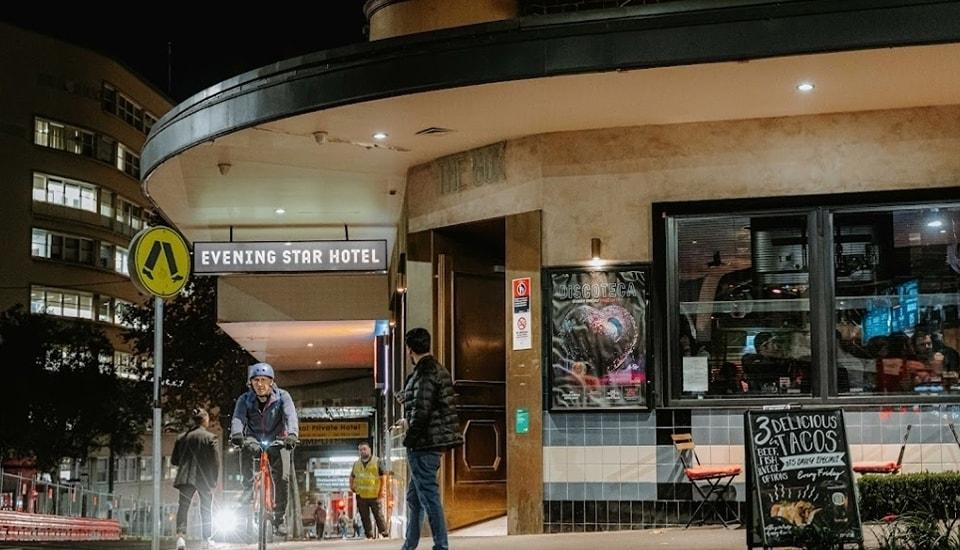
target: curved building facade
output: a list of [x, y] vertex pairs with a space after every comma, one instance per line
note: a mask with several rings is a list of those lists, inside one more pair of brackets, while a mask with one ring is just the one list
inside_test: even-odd
[[4, 26], [2, 35], [6, 81], [2, 110], [3, 178], [9, 191], [5, 205], [2, 278], [5, 282], [0, 298], [3, 309], [19, 303], [38, 313], [85, 319], [104, 324], [115, 341], [120, 307], [143, 301], [126, 274], [126, 255], [130, 237], [141, 228], [151, 207], [139, 189], [140, 151], [151, 128], [170, 107], [169, 100], [119, 64], [94, 52], [13, 27]]
[[[562, 2], [542, 2], [546, 16], [521, 0], [516, 17], [490, 16], [491, 22], [411, 34], [289, 60], [230, 79], [185, 101], [157, 124], [144, 149], [144, 187], [160, 209], [194, 241], [385, 238], [391, 251], [388, 272], [355, 276], [333, 304], [318, 301], [338, 279], [326, 274], [221, 278], [221, 324], [240, 335], [243, 325], [331, 320], [352, 303], [364, 305], [351, 319], [387, 318], [392, 360], [374, 370], [381, 395], [380, 450], [395, 459], [395, 481], [404, 477], [399, 441], [385, 430], [401, 410], [388, 396], [404, 380], [403, 331], [419, 325], [433, 329], [434, 353], [454, 373], [466, 445], [445, 458], [442, 479], [448, 521], [461, 526], [506, 513], [509, 533], [589, 531], [684, 524], [697, 506], [670, 437], [691, 432], [705, 464], [744, 463], [743, 409], [791, 403], [844, 409], [853, 461], [888, 459], [909, 424], [921, 430], [904, 455], [904, 471], [938, 471], [960, 467], [960, 455], [946, 426], [955, 420], [960, 341], [957, 246], [960, 125], [960, 35], [950, 22], [960, 16], [957, 3], [863, 2], [845, 12], [825, 2], [659, 2], [633, 7], [562, 12]], [[431, 2], [367, 2], [370, 9], [430, 9]], [[744, 505], [746, 480], [741, 474], [731, 486], [731, 500]], [[403, 526], [402, 498], [394, 495], [394, 525]], [[309, 369], [303, 357], [280, 368]], [[318, 328], [291, 349], [323, 336]]]

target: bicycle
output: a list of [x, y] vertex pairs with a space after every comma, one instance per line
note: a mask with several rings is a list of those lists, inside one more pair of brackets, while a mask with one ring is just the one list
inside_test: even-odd
[[273, 522], [274, 504], [273, 495], [274, 489], [269, 457], [267, 450], [272, 447], [282, 447], [285, 442], [278, 440], [267, 442], [260, 442], [253, 438], [247, 438], [244, 442], [244, 447], [251, 451], [253, 463], [253, 482], [252, 487], [253, 507], [253, 516], [258, 527], [257, 544], [258, 550], [266, 550], [268, 532], [267, 521]]

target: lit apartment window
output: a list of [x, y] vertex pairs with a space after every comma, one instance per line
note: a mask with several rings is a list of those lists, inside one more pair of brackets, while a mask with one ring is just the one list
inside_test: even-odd
[[114, 270], [119, 273], [129, 276], [128, 265], [128, 250], [117, 246], [119, 247], [115, 247], [114, 262]]
[[36, 117], [34, 143], [38, 145], [85, 156], [111, 164], [133, 178], [139, 178], [140, 166], [140, 157], [131, 149], [109, 136], [95, 133], [63, 123]]
[[116, 168], [122, 171], [128, 175], [135, 178], [139, 178], [140, 172], [140, 160], [139, 156], [133, 153], [132, 150], [121, 143], [117, 143]]
[[113, 264], [114, 246], [109, 244], [100, 243], [99, 254], [97, 262], [98, 267], [106, 269], [110, 269]]
[[113, 86], [104, 82], [102, 88], [101, 100], [103, 109], [119, 118], [129, 125], [147, 134], [156, 122], [158, 117], [145, 110], [132, 99], [118, 90]]
[[38, 117], [35, 120], [35, 144], [80, 155], [91, 157], [95, 157], [95, 134], [87, 130]]
[[93, 313], [93, 294], [64, 289], [31, 286], [31, 312], [66, 317], [88, 319], [92, 319]]
[[38, 228], [33, 228], [31, 242], [31, 256], [87, 265], [95, 265], [94, 255], [95, 245], [93, 240], [81, 237], [57, 233]]
[[44, 202], [61, 206], [93, 212], [97, 212], [97, 186], [81, 181], [40, 173], [33, 173], [33, 201]]
[[100, 213], [102, 217], [112, 218], [114, 214], [113, 197], [114, 196], [113, 192], [105, 189], [100, 189]]
[[97, 320], [102, 322], [113, 323], [113, 301], [108, 297], [100, 296], [98, 301], [97, 314]]
[[49, 232], [41, 229], [33, 228], [32, 230], [31, 251], [31, 255], [35, 257], [50, 258], [50, 246], [51, 236]]
[[118, 197], [117, 204], [116, 217], [117, 221], [125, 225], [129, 225], [133, 229], [138, 230], [143, 227], [143, 211], [141, 207], [129, 201]]

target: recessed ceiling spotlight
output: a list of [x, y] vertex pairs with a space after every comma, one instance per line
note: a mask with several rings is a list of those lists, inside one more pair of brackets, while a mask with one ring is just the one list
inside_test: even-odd
[[815, 89], [815, 85], [810, 82], [802, 82], [796, 86], [796, 89], [801, 92], [806, 93], [813, 91]]
[[278, 208], [274, 210], [277, 215], [282, 215], [286, 213], [286, 210], [283, 208]]
[[318, 366], [322, 364], [322, 361], [319, 360], [314, 364], [318, 365]]
[[314, 345], [311, 341], [310, 343], [307, 343], [307, 347], [311, 348], [315, 346]]
[[380, 131], [379, 131], [377, 132], [376, 132], [372, 135], [373, 139], [382, 141], [388, 138], [388, 134], [384, 132]]

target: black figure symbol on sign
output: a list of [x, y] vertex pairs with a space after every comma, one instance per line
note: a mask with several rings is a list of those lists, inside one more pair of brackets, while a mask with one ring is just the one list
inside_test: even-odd
[[162, 247], [171, 277], [174, 282], [182, 280], [183, 276], [179, 274], [178, 269], [171, 244], [167, 242], [155, 241], [152, 246], [142, 271], [143, 275], [153, 281], [153, 270], [156, 266]]

